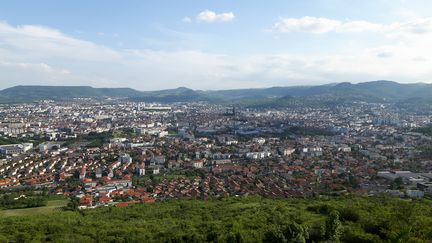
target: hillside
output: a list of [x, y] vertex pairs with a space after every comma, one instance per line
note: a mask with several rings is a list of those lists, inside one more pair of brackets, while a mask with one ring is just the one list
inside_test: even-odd
[[206, 94], [213, 97], [218, 97], [226, 99], [250, 99], [256, 97], [271, 98], [296, 97], [314, 97], [319, 96], [344, 98], [345, 97], [354, 97], [361, 100], [379, 99], [396, 100], [419, 98], [426, 99], [432, 99], [432, 84], [417, 83], [413, 84], [402, 84], [391, 81], [372, 81], [355, 84], [346, 82], [344, 83], [310, 86], [275, 87], [263, 89], [247, 89], [231, 90], [209, 91]]
[[17, 86], [0, 91], [0, 103], [25, 102], [29, 102], [46, 99], [61, 100], [67, 100], [80, 97], [85, 97], [100, 98], [107, 97], [128, 99], [133, 101], [156, 102], [177, 102], [206, 101], [218, 103], [233, 103], [256, 106], [288, 106], [299, 103], [312, 104], [326, 104], [356, 101], [380, 101], [400, 103], [424, 103], [428, 104], [432, 103], [432, 84], [419, 83], [411, 84], [402, 84], [391, 81], [373, 81], [355, 84], [349, 83], [342, 83], [312, 86], [275, 87], [259, 89], [247, 89], [227, 90], [209, 91], [193, 90], [185, 87], [156, 91], [139, 91], [128, 88], [94, 88], [87, 86]]
[[87, 98], [94, 97], [92, 98], [105, 97], [132, 97], [137, 96], [141, 94], [141, 92], [128, 88], [95, 88], [88, 86], [17, 86], [9, 88], [0, 91], [0, 101], [7, 102], [28, 102], [47, 99], [60, 100], [66, 100], [76, 98]]
[[408, 201], [396, 198], [382, 197], [353, 197], [347, 197], [304, 199], [267, 199], [255, 197], [229, 198], [205, 201], [197, 200], [183, 200], [134, 205], [122, 208], [108, 207], [86, 210], [79, 212], [57, 212], [49, 214], [33, 216], [0, 217], [0, 242], [42, 242], [46, 241], [61, 242], [335, 242], [339, 240], [343, 242], [430, 242], [432, 238], [432, 208], [429, 201]]
[[128, 99], [136, 101], [155, 102], [184, 102], [191, 101], [206, 100], [206, 97], [191, 89], [183, 88], [155, 91], [139, 91], [129, 88], [95, 88], [88, 86], [14, 86], [0, 91], [0, 103], [28, 102], [32, 102], [40, 100], [55, 100], [60, 101], [69, 100], [75, 98], [104, 98], [108, 97], [113, 98], [119, 98]]
[[154, 102], [182, 102], [201, 101], [205, 101], [209, 100], [207, 96], [196, 91], [188, 88], [182, 87], [178, 87], [180, 88], [155, 91], [143, 91], [140, 95], [132, 98], [137, 101]]

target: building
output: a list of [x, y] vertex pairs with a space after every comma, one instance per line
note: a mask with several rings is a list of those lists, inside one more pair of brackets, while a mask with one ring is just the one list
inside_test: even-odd
[[40, 152], [46, 152], [52, 150], [57, 150], [61, 148], [61, 143], [53, 142], [46, 142], [48, 143], [43, 143], [38, 146]]
[[120, 159], [121, 163], [125, 164], [129, 164], [132, 163], [132, 157], [129, 156], [129, 154], [125, 154], [121, 156], [120, 155]]
[[17, 154], [21, 154], [33, 149], [33, 144], [31, 143], [23, 143], [21, 144], [14, 144], [4, 145], [0, 146], [0, 154], [9, 155]]
[[97, 177], [95, 178], [101, 178], [102, 177], [102, 173], [103, 171], [101, 167], [98, 167], [96, 170], [95, 176]]
[[141, 176], [145, 175], [145, 163], [141, 162], [141, 163], [138, 164], [138, 162], [135, 166], [135, 172], [137, 176]]
[[187, 167], [192, 168], [197, 168], [195, 169], [203, 168], [204, 162], [203, 160], [193, 160], [187, 163]]
[[424, 197], [424, 191], [418, 190], [407, 190], [406, 193], [407, 196], [413, 198], [420, 198]]

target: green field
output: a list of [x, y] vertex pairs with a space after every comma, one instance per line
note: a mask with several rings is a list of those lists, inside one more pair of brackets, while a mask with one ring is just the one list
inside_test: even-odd
[[57, 211], [61, 211], [60, 210], [61, 207], [66, 206], [69, 200], [65, 199], [60, 199], [62, 200], [54, 200], [48, 201], [47, 206], [33, 208], [17, 209], [0, 210], [0, 216], [27, 216], [32, 215], [45, 214]]

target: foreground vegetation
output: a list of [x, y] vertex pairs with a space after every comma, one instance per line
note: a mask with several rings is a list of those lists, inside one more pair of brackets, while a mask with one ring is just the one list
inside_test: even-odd
[[65, 199], [56, 199], [58, 200], [53, 200], [47, 201], [45, 205], [36, 207], [28, 208], [24, 208], [10, 209], [0, 210], [0, 217], [7, 216], [25, 216], [36, 215], [47, 214], [60, 211], [68, 204], [69, 200]]
[[183, 200], [134, 205], [123, 208], [107, 207], [91, 210], [54, 212], [49, 214], [34, 216], [0, 217], [0, 242], [54, 241], [59, 242], [205, 242], [336, 242], [430, 242], [432, 238], [432, 209], [430, 201], [409, 201], [395, 198], [381, 197], [368, 198], [360, 197], [347, 197], [308, 199], [267, 199], [255, 197], [241, 197], [207, 201], [193, 200]]

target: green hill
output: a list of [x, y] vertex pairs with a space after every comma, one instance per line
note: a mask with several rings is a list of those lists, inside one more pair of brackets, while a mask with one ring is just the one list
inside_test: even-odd
[[391, 81], [379, 80], [381, 81], [373, 81], [354, 84], [346, 82], [342, 83], [311, 86], [276, 87], [260, 89], [246, 89], [230, 90], [208, 91], [206, 93], [207, 95], [215, 97], [238, 99], [251, 98], [257, 96], [263, 96], [269, 98], [274, 98], [288, 96], [299, 96], [332, 95], [337, 95], [341, 96], [348, 95], [353, 95], [365, 97], [370, 96], [376, 98], [399, 99], [417, 98], [421, 97], [426, 98], [431, 98], [432, 92], [432, 84], [419, 83], [411, 84], [403, 84]]
[[87, 86], [17, 86], [0, 91], [0, 103], [29, 102], [46, 99], [61, 100], [69, 100], [75, 98], [102, 98], [107, 97], [129, 99], [127, 100], [150, 102], [177, 102], [206, 101], [218, 103], [226, 103], [249, 104], [257, 106], [289, 106], [299, 104], [324, 104], [339, 103], [355, 101], [380, 101], [404, 104], [419, 103], [432, 104], [432, 84], [419, 83], [411, 84], [402, 84], [391, 81], [373, 81], [354, 84], [346, 82], [333, 84], [310, 86], [276, 87], [257, 89], [248, 89], [226, 90], [208, 91], [194, 90], [183, 87], [172, 89], [153, 91], [139, 91], [128, 88], [94, 88]]
[[55, 212], [50, 214], [30, 216], [13, 216], [0, 218], [0, 242], [178, 242], [335, 242], [339, 241], [344, 242], [432, 242], [432, 209], [430, 201], [411, 201], [386, 197], [348, 197], [301, 199], [267, 199], [255, 197], [243, 197], [204, 201], [198, 200], [182, 200], [133, 205], [124, 208], [106, 207], [75, 212]]
[[66, 100], [76, 98], [85, 98], [112, 97], [130, 97], [137, 96], [141, 94], [140, 92], [129, 88], [95, 88], [88, 86], [16, 86], [0, 91], [0, 101], [7, 102], [30, 102], [40, 100], [46, 100], [50, 99], [57, 100]]
[[181, 102], [202, 101], [206, 101], [210, 99], [204, 94], [202, 94], [194, 90], [183, 87], [178, 87], [180, 88], [155, 91], [145, 91], [140, 94], [141, 95], [136, 97], [133, 99], [139, 101], [154, 102]]
[[129, 88], [95, 88], [88, 86], [14, 86], [0, 91], [0, 102], [3, 103], [26, 102], [32, 102], [40, 100], [55, 100], [59, 101], [70, 100], [74, 98], [104, 98], [108, 97], [113, 98], [120, 98], [138, 101], [155, 102], [182, 102], [191, 101], [206, 100], [206, 97], [193, 90], [185, 88], [180, 88], [167, 90], [153, 91], [139, 91]]

